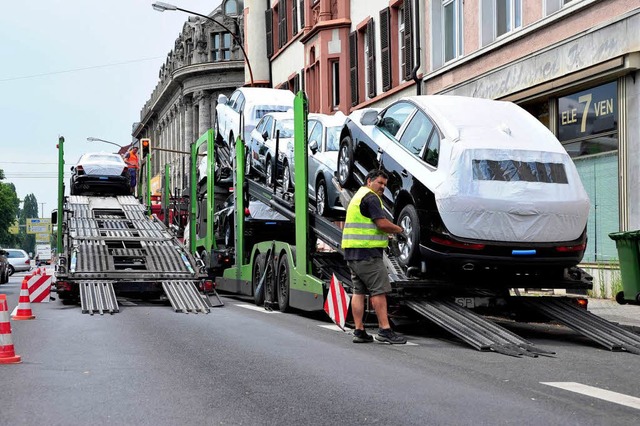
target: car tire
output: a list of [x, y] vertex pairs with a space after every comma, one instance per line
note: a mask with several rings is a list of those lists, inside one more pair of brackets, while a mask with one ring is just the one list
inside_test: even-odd
[[9, 271], [8, 276], [12, 276], [15, 272], [15, 268], [11, 265], [9, 265], [8, 270]]
[[322, 216], [326, 216], [329, 212], [328, 197], [327, 185], [324, 179], [322, 177], [318, 182], [316, 189], [316, 207], [317, 213]]
[[252, 290], [254, 299], [254, 303], [258, 306], [264, 305], [264, 287], [258, 294], [258, 285], [264, 273], [265, 263], [265, 254], [260, 253], [255, 256], [253, 263], [252, 280]]
[[248, 149], [245, 153], [245, 176], [249, 176], [252, 172], [252, 164], [251, 157], [252, 153], [251, 149]]
[[277, 285], [277, 297], [279, 309], [282, 312], [289, 312], [290, 279], [290, 270], [288, 258], [286, 252], [279, 258], [276, 281]]
[[234, 150], [235, 145], [233, 139], [233, 134], [234, 133], [230, 132], [227, 143], [229, 148], [229, 162], [232, 166], [233, 168], [233, 163], [235, 156], [235, 148]]
[[293, 185], [291, 180], [291, 176], [290, 167], [288, 163], [289, 162], [285, 162], [283, 172], [283, 191], [286, 192], [291, 192], [293, 188]]
[[265, 177], [265, 182], [267, 186], [272, 187], [275, 185], [275, 180], [276, 182], [273, 164], [273, 160], [271, 158], [267, 158], [266, 164]]
[[347, 134], [341, 141], [338, 154], [337, 167], [337, 173], [338, 181], [341, 186], [346, 188], [353, 180], [353, 151], [351, 137]]
[[415, 208], [412, 204], [407, 204], [401, 211], [398, 217], [397, 224], [405, 229], [406, 241], [398, 243], [399, 254], [398, 255], [398, 261], [401, 265], [406, 267], [416, 265], [419, 261], [420, 229], [420, 224], [417, 212]]
[[233, 227], [231, 222], [227, 221], [225, 225], [224, 232], [224, 238], [225, 246], [228, 248], [234, 245]]

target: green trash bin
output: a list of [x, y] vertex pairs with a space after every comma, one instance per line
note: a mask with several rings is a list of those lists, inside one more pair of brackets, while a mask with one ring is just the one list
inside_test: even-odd
[[610, 233], [609, 237], [615, 241], [619, 258], [623, 291], [618, 293], [615, 297], [617, 302], [621, 304], [629, 303], [636, 304], [640, 304], [640, 230], [633, 231]]

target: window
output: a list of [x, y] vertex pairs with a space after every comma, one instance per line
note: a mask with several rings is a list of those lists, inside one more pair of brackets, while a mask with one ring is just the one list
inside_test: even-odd
[[399, 141], [401, 145], [408, 149], [410, 153], [416, 156], [420, 156], [434, 126], [424, 113], [418, 111], [411, 120]]
[[617, 82], [612, 82], [557, 99], [557, 136], [573, 160], [591, 203], [587, 226], [588, 245], [583, 260], [589, 262], [613, 261], [618, 258], [615, 242], [609, 238], [608, 233], [620, 231], [619, 210], [618, 153], [619, 146]]
[[365, 77], [365, 83], [367, 98], [373, 98], [376, 96], [375, 61], [375, 49], [374, 26], [373, 19], [370, 19], [366, 26], [366, 31], [364, 35], [364, 59], [366, 64]]
[[398, 132], [406, 120], [415, 109], [415, 108], [412, 104], [405, 102], [399, 102], [389, 107], [383, 114], [383, 117], [378, 126], [386, 133], [395, 138]]
[[212, 39], [211, 46], [212, 46], [211, 55], [211, 61], [231, 60], [231, 56], [232, 38], [230, 33], [225, 32], [223, 33], [214, 33], [211, 35]]
[[356, 106], [359, 102], [358, 77], [358, 70], [357, 37], [357, 32], [354, 31], [349, 34], [349, 56], [350, 78], [351, 100], [351, 106]]
[[266, 135], [269, 140], [272, 136], [272, 127], [273, 121], [271, 117], [270, 116], [266, 116], [263, 120], [264, 124], [263, 125], [263, 135], [266, 131]]
[[487, 180], [513, 182], [521, 181], [530, 182], [567, 184], [568, 182], [564, 164], [559, 163], [526, 162], [510, 160], [504, 160], [474, 159], [472, 163], [473, 175], [473, 180]]
[[483, 0], [481, 8], [482, 19], [481, 42], [482, 46], [489, 44], [497, 38], [512, 31], [521, 26], [522, 12], [521, 5], [523, 0]]
[[334, 126], [332, 127], [326, 127], [326, 146], [325, 151], [339, 151], [340, 134], [343, 126]]
[[268, 57], [271, 58], [274, 53], [273, 30], [273, 9], [267, 9], [265, 12], [265, 18], [266, 38], [265, 36], [266, 44], [266, 52]]
[[233, 110], [237, 112], [241, 112], [244, 106], [245, 100], [245, 99], [244, 95], [240, 92], [238, 92], [239, 94], [236, 99], [232, 106]]
[[308, 142], [311, 143], [312, 141], [316, 141], [320, 150], [323, 148], [321, 148], [322, 140], [322, 132], [323, 128], [320, 122], [315, 122], [315, 124], [313, 127], [309, 132]]
[[380, 40], [381, 58], [382, 80], [382, 90], [386, 92], [391, 89], [392, 85], [391, 53], [390, 9], [386, 8], [380, 11]]
[[340, 101], [340, 83], [339, 62], [337, 61], [331, 62], [332, 82], [332, 106], [335, 110], [339, 107]]
[[228, 100], [226, 105], [227, 105], [232, 108], [233, 108], [235, 103], [239, 96], [240, 96], [241, 92], [237, 90], [238, 91], [234, 91], [234, 92], [230, 98]]
[[444, 11], [442, 24], [443, 30], [443, 41], [444, 61], [447, 62], [458, 57], [462, 54], [462, 11], [461, 2], [458, 0], [443, 0], [443, 7]]
[[242, 1], [232, 0], [225, 0], [223, 6], [224, 14], [230, 16], [237, 16], [241, 14], [243, 7], [243, 3]]
[[288, 41], [287, 20], [288, 11], [287, 8], [287, 0], [280, 0], [276, 11], [278, 18], [278, 45], [281, 49]]
[[573, 0], [546, 0], [544, 1], [545, 9], [545, 16], [547, 16], [559, 10], [566, 5], [572, 1]]
[[437, 168], [439, 156], [440, 136], [436, 129], [432, 134], [427, 145], [427, 149], [425, 151], [424, 158], [427, 163]]

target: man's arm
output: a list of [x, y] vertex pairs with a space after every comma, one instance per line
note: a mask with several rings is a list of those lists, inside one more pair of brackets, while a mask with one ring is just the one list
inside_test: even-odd
[[383, 231], [390, 234], [397, 234], [405, 232], [403, 228], [395, 224], [386, 218], [381, 218], [374, 220], [374, 222], [379, 230]]

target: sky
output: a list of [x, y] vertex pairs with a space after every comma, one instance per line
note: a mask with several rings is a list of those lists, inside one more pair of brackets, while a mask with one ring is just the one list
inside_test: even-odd
[[[140, 112], [158, 82], [158, 73], [189, 15], [180, 11], [156, 12], [150, 5], [156, 0], [40, 0], [4, 1], [0, 10], [0, 167], [5, 173], [5, 183], [14, 183], [19, 200], [32, 193], [37, 199], [42, 217], [50, 217], [51, 211], [57, 208], [58, 138], [64, 136], [65, 188], [68, 196], [70, 169], [84, 152], [115, 152], [119, 147], [101, 142], [87, 142], [89, 136], [124, 145], [131, 143], [132, 124], [140, 120]], [[222, 0], [164, 0], [181, 8], [208, 15]]]

